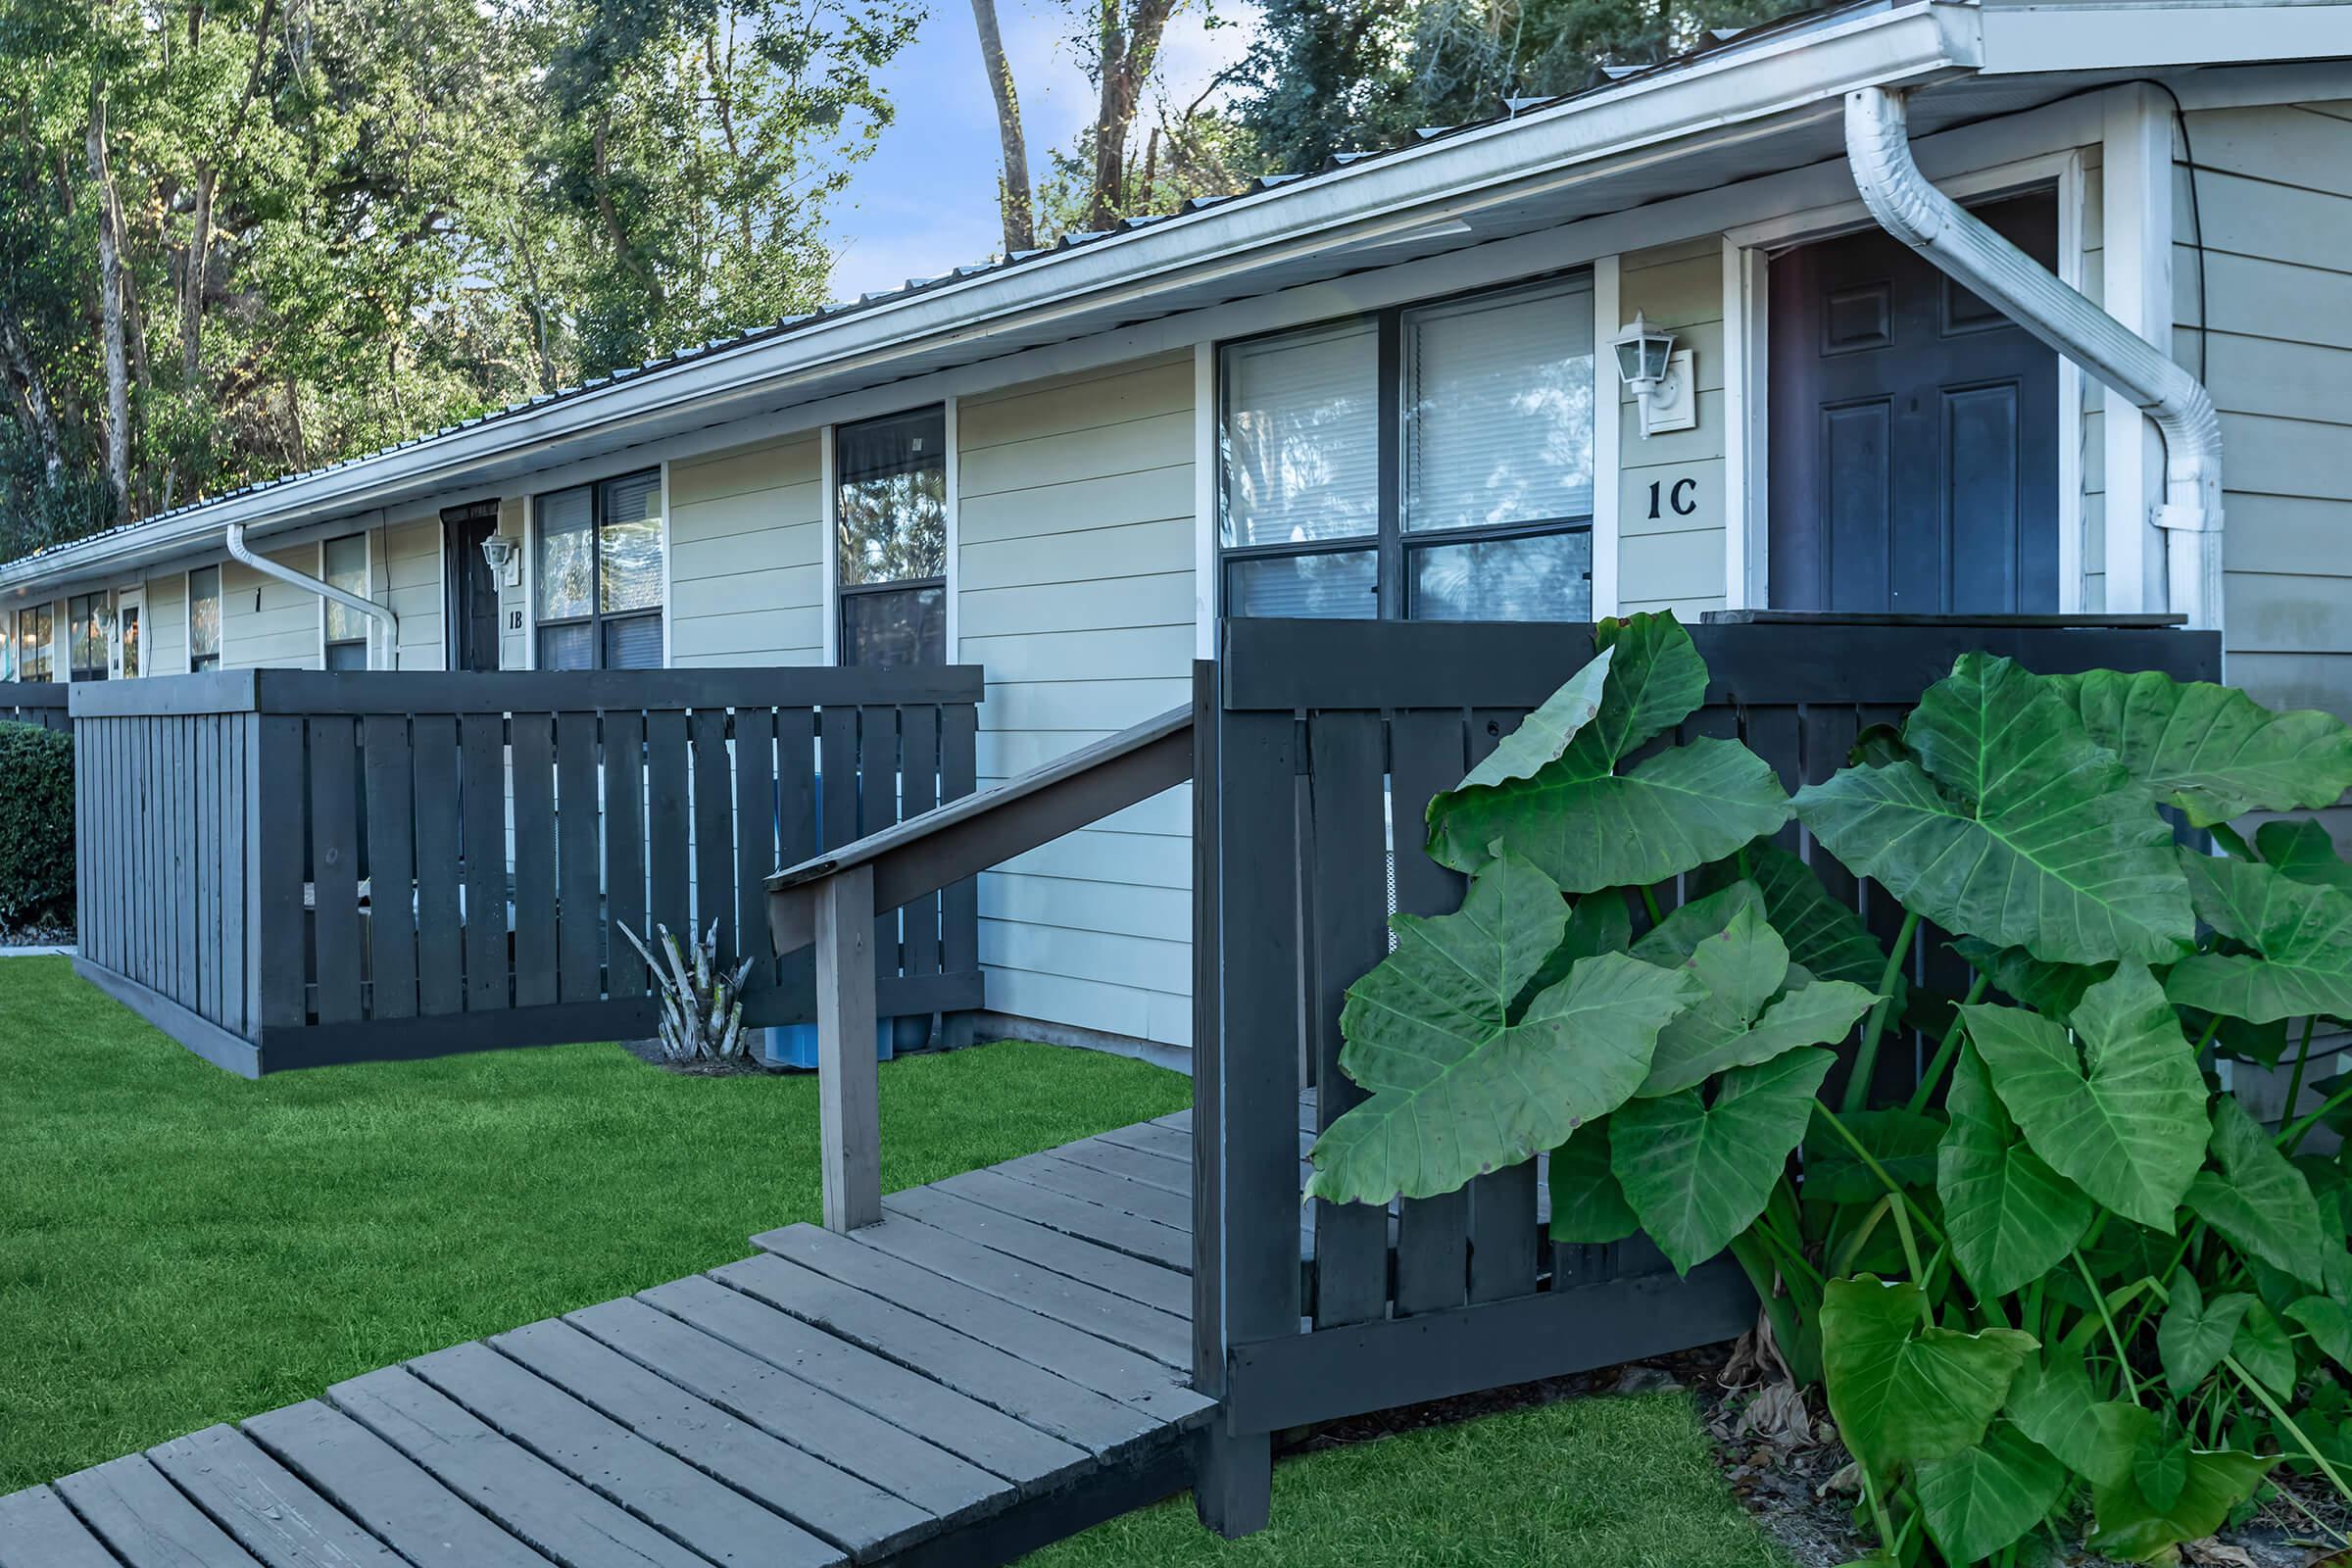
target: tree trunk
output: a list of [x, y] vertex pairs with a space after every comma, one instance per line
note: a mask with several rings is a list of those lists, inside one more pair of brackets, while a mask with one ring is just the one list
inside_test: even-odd
[[1004, 245], [1006, 256], [1035, 246], [1034, 211], [1020, 110], [1010, 67], [1004, 48], [994, 0], [971, 0], [983, 61], [993, 96], [999, 124], [1003, 159], [1000, 198]]
[[1138, 0], [1133, 15], [1122, 24], [1118, 0], [1101, 0], [1102, 14], [1099, 109], [1095, 132], [1096, 166], [1087, 218], [1088, 228], [1099, 231], [1112, 227], [1123, 213], [1126, 142], [1133, 125], [1143, 86], [1155, 63], [1156, 51], [1175, 0]]
[[[181, 382], [183, 389], [195, 390], [201, 366], [202, 329], [209, 273], [209, 253], [221, 157], [209, 156], [198, 172], [190, 242], [181, 279]], [[275, 0], [264, 0], [256, 25], [255, 47], [244, 91], [227, 136], [218, 145], [221, 155], [233, 149], [241, 138], [241, 129], [262, 83], [271, 41]], [[201, 9], [191, 10], [190, 40], [193, 49]]]
[[30, 344], [14, 313], [0, 300], [0, 358], [4, 358], [11, 377], [19, 383], [26, 413], [43, 460], [45, 477], [54, 482], [63, 465], [62, 440], [56, 414], [47, 393], [45, 382]]
[[108, 414], [106, 435], [108, 475], [120, 513], [128, 514], [129, 435], [128, 375], [125, 342], [121, 241], [106, 154], [104, 78], [93, 75], [86, 146], [89, 173], [98, 191], [99, 274]]

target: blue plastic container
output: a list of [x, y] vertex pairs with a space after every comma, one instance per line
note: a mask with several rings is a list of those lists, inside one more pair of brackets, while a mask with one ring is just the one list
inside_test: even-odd
[[[817, 1068], [818, 1027], [813, 1022], [764, 1028], [761, 1056], [769, 1067], [810, 1070]], [[928, 1038], [930, 1023], [928, 1016], [878, 1019], [876, 1030], [876, 1060], [889, 1062], [902, 1043], [908, 1050], [919, 1048]]]

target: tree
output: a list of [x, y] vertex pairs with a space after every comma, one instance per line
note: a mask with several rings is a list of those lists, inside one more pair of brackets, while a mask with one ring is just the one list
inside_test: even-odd
[[1035, 229], [1026, 142], [1014, 80], [1002, 38], [994, 0], [972, 0], [976, 30], [999, 125], [1003, 156], [1000, 196], [1005, 254], [1009, 256], [1035, 246]]
[[1592, 86], [1602, 64], [1648, 65], [1703, 42], [1709, 29], [1762, 22], [1777, 9], [1762, 0], [1267, 0], [1257, 43], [1245, 67], [1239, 117], [1276, 167], [1310, 172], [1335, 154], [1396, 145], [1423, 127], [1454, 124], [1496, 115], [1507, 98], [1555, 96]]

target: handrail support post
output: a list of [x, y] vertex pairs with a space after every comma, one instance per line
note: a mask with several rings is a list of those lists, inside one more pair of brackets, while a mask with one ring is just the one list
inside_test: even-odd
[[879, 1167], [880, 1146], [874, 940], [876, 913], [872, 866], [863, 864], [825, 879], [813, 890], [817, 1004], [823, 1221], [827, 1229], [844, 1234], [882, 1220]]

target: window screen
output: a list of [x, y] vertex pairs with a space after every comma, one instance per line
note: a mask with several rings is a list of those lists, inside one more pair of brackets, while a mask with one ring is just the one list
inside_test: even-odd
[[105, 680], [108, 674], [108, 658], [106, 616], [107, 595], [100, 593], [74, 597], [68, 601], [69, 678], [74, 681]]
[[50, 605], [45, 604], [21, 611], [16, 615], [19, 680], [44, 683], [54, 678], [53, 610]]
[[[321, 600], [324, 606], [327, 669], [368, 669], [368, 616], [331, 600]], [[323, 547], [323, 578], [328, 584], [366, 599], [370, 593], [368, 538], [364, 533], [328, 540]]]
[[900, 666], [946, 662], [946, 423], [944, 408], [930, 408], [836, 428], [839, 613], [838, 655], [841, 664]]
[[1296, 544], [1373, 534], [1379, 523], [1377, 399], [1379, 330], [1369, 320], [1233, 346], [1225, 352], [1222, 514], [1223, 540], [1228, 547]]
[[1402, 321], [1405, 377], [1404, 525], [1408, 530], [1470, 528], [1591, 516], [1592, 496], [1593, 406], [1592, 316], [1589, 292], [1581, 287], [1569, 293], [1551, 287], [1408, 311]]

